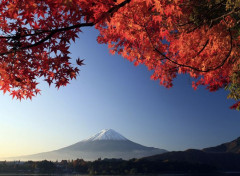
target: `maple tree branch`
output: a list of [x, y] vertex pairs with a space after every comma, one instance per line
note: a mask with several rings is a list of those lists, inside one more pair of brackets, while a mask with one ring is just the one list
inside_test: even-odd
[[214, 21], [216, 21], [220, 19], [224, 19], [225, 17], [234, 13], [236, 13], [240, 11], [240, 8], [235, 8], [237, 9], [234, 9], [231, 11], [227, 13], [213, 19], [211, 19], [211, 23]]
[[208, 39], [203, 47], [197, 54], [194, 58], [195, 58], [199, 55], [200, 55], [203, 50], [205, 49], [209, 42], [209, 39]]
[[74, 29], [84, 27], [91, 27], [95, 25], [100, 22], [106, 18], [106, 14], [112, 15], [117, 12], [120, 8], [131, 2], [131, 0], [125, 0], [119, 4], [112, 7], [105, 13], [99, 18], [94, 22], [81, 23], [66, 27], [54, 29], [52, 30], [42, 30], [42, 31], [31, 34], [28, 34], [17, 36], [19, 34], [16, 34], [12, 36], [0, 36], [0, 38], [10, 39], [14, 39], [17, 37], [22, 38], [31, 36], [35, 36], [40, 35], [45, 33], [49, 33], [48, 35], [37, 42], [36, 43], [21, 47], [17, 48], [15, 48], [7, 52], [1, 53], [0, 52], [0, 56], [1, 56], [15, 52], [31, 48], [39, 45], [52, 38], [53, 35], [57, 33]]
[[126, 0], [117, 5], [112, 7], [112, 8], [109, 9], [107, 13], [112, 14], [116, 12], [122, 7], [123, 7], [127, 4], [131, 2], [131, 0]]
[[[222, 1], [218, 3], [211, 7], [208, 11], [204, 12], [201, 12], [201, 14], [197, 19], [193, 20], [191, 20], [183, 24], [178, 24], [179, 28], [180, 27], [187, 25], [193, 24], [193, 28], [188, 31], [188, 33], [190, 33], [194, 31], [204, 25], [208, 25], [211, 28], [214, 24], [215, 23], [220, 20], [224, 20], [224, 18], [230, 15], [232, 15], [231, 16], [235, 14], [235, 15], [239, 13], [240, 9], [238, 6], [238, 8], [234, 8], [231, 10], [226, 10], [226, 4], [223, 3], [227, 1], [226, 0], [222, 0]], [[223, 8], [224, 6], [225, 11], [219, 14], [216, 13]]]
[[72, 29], [84, 27], [89, 27], [94, 26], [94, 23], [80, 23], [82, 24], [78, 24], [71, 26], [67, 27], [53, 30], [54, 31], [51, 31], [49, 35], [37, 42], [31, 45], [28, 45], [24, 47], [23, 47], [19, 49], [22, 50], [37, 46], [52, 38], [53, 35], [59, 32], [67, 31]]
[[225, 58], [220, 65], [208, 71], [216, 70], [223, 66], [227, 60], [230, 56], [232, 51], [233, 45], [233, 39], [230, 27], [229, 29], [228, 32], [229, 30], [230, 40], [230, 49], [228, 53]]
[[[60, 28], [49, 30], [37, 30], [41, 32], [37, 32], [32, 34], [28, 34], [17, 36], [20, 38], [28, 37], [31, 36], [35, 36], [47, 33], [50, 33], [46, 38], [50, 39], [49, 38], [48, 36], [51, 35], [51, 36], [55, 34], [56, 33], [70, 30], [83, 27], [91, 27], [95, 25], [95, 23], [78, 23], [80, 24], [76, 24], [71, 26]], [[16, 35], [10, 36], [0, 36], [0, 40], [2, 37], [2, 39], [6, 38], [4, 39], [15, 39], [17, 34]]]
[[[164, 58], [165, 59], [159, 59], [162, 60], [166, 59], [167, 60], [171, 62], [179, 67], [184, 67], [189, 68], [196, 71], [201, 72], [208, 72], [216, 70], [223, 66], [226, 62], [229, 57], [230, 57], [232, 51], [233, 45], [232, 39], [233, 40], [232, 34], [230, 28], [229, 28], [228, 32], [229, 30], [230, 42], [230, 48], [228, 53], [221, 63], [221, 64], [213, 68], [208, 68], [204, 70], [194, 67], [193, 67], [189, 65], [181, 64], [171, 59], [163, 53], [160, 51], [154, 46], [149, 33], [148, 32], [146, 28], [145, 29], [145, 30], [149, 39], [150, 43], [154, 50], [156, 52]], [[207, 42], [203, 48], [202, 51], [205, 48], [208, 42]]]
[[51, 33], [49, 34], [44, 38], [37, 42], [33, 44], [17, 48], [17, 49], [15, 48], [7, 52], [1, 53], [0, 52], [0, 56], [1, 56], [12, 53], [14, 52], [23, 50], [31, 48], [39, 45], [52, 38], [53, 35], [59, 32], [65, 31], [77, 28], [85, 27], [89, 27], [94, 26], [94, 23], [82, 23], [78, 24], [71, 26], [63, 28], [55, 29], [51, 31], [47, 31], [41, 32], [37, 35], [49, 32]]

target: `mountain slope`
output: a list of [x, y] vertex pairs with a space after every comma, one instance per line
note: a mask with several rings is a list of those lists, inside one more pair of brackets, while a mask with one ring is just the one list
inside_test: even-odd
[[133, 142], [129, 140], [123, 136], [112, 129], [103, 130], [91, 137], [87, 139], [81, 141], [77, 143], [54, 151], [25, 156], [18, 157], [14, 157], [14, 159], [27, 160], [41, 160], [45, 159], [50, 160], [62, 160], [64, 159], [69, 160], [74, 159], [81, 158], [85, 160], [95, 160], [99, 158], [120, 158], [124, 159], [139, 158], [159, 154], [166, 152], [166, 150], [151, 147], [147, 147]]
[[156, 162], [177, 162], [182, 163], [184, 162], [192, 164], [204, 164], [217, 168], [218, 170], [229, 171], [240, 171], [240, 154], [230, 153], [210, 153], [199, 150], [190, 149], [185, 151], [171, 152], [165, 153], [158, 155], [143, 158], [143, 160], [151, 161]]
[[143, 160], [155, 161], [163, 162], [161, 161], [168, 162], [180, 162], [178, 163], [185, 162], [195, 164], [204, 164], [217, 168], [218, 170], [229, 171], [240, 171], [240, 137], [232, 141], [222, 144], [215, 147], [206, 148], [202, 150], [200, 150], [190, 149], [185, 151], [171, 152], [161, 154], [143, 158]]
[[240, 137], [230, 142], [225, 143], [217, 146], [203, 149], [203, 151], [207, 152], [216, 153], [221, 153], [225, 152], [232, 153], [236, 153], [240, 154]]

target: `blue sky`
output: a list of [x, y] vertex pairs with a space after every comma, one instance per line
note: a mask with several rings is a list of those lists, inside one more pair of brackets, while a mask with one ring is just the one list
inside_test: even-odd
[[117, 131], [129, 139], [147, 146], [151, 146], [171, 150], [184, 150], [190, 148], [202, 148], [217, 145], [224, 142], [230, 141], [240, 136], [240, 112], [228, 109], [234, 102], [226, 99], [227, 93], [223, 90], [213, 93], [208, 92], [205, 88], [201, 88], [195, 91], [191, 88], [191, 81], [188, 76], [184, 75], [175, 80], [173, 88], [167, 89], [159, 85], [158, 81], [154, 81], [150, 80], [151, 73], [143, 66], [134, 67], [133, 64], [117, 55], [114, 56], [110, 54], [106, 45], [97, 44], [96, 40], [97, 32], [92, 28], [86, 28], [77, 41], [71, 46], [72, 58], [75, 59], [79, 57], [84, 60], [86, 65], [81, 67], [80, 75], [67, 86], [58, 90], [54, 87], [50, 87], [45, 83], [41, 83], [42, 95], [38, 96], [32, 100], [24, 100], [20, 102], [17, 100], [12, 100], [10, 96], [0, 94], [0, 105], [1, 109], [0, 122], [0, 157], [23, 155], [53, 150], [75, 143], [83, 139], [87, 138], [105, 128], [111, 128]]

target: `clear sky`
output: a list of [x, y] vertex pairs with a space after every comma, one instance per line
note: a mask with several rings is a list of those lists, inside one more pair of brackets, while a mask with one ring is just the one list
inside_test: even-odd
[[169, 150], [184, 150], [190, 148], [195, 148], [199, 149], [220, 144], [224, 142], [230, 141], [240, 136], [240, 112], [228, 109], [234, 103], [226, 98], [227, 94], [224, 90], [213, 93], [208, 92], [204, 87], [194, 91], [191, 87], [191, 81], [188, 76], [184, 75], [175, 80], [173, 88], [167, 89], [159, 85], [158, 81], [154, 81], [150, 80], [151, 73], [143, 66], [134, 67], [133, 64], [117, 55], [114, 56], [110, 54], [106, 45], [97, 44], [96, 40], [97, 32], [92, 28], [86, 28], [76, 43], [71, 45], [71, 50], [73, 59], [79, 57], [84, 60], [86, 65], [81, 67], [80, 75], [67, 86], [58, 90], [52, 86], [50, 89], [46, 83], [41, 84], [42, 95], [38, 96], [32, 100], [23, 101], [13, 100], [7, 95], [0, 95], [0, 158], [4, 157], [31, 154], [59, 149], [87, 138], [105, 128], [111, 128], [133, 141], [148, 146], [163, 148]]

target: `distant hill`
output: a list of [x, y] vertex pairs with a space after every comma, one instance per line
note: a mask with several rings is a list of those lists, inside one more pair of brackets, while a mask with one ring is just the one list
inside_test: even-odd
[[143, 158], [143, 160], [158, 162], [180, 162], [178, 163], [185, 162], [195, 164], [204, 164], [215, 167], [219, 170], [232, 171], [240, 171], [240, 154], [230, 153], [210, 153], [199, 150], [189, 149], [190, 150], [174, 152], [170, 152], [158, 155]]
[[56, 161], [57, 160], [73, 160], [77, 158], [87, 160], [95, 160], [99, 158], [118, 158], [127, 159], [138, 158], [164, 153], [168, 151], [152, 147], [147, 147], [136, 143], [129, 140], [123, 136], [112, 129], [107, 130], [103, 130], [88, 139], [84, 140], [72, 145], [54, 151], [41, 153], [32, 155], [24, 156], [9, 158], [6, 160], [24, 160], [22, 161], [31, 160], [44, 160], [44, 159]]
[[226, 152], [231, 153], [236, 153], [240, 154], [240, 137], [230, 142], [225, 143], [217, 146], [203, 149], [203, 151], [207, 152], [216, 153], [222, 153]]
[[192, 164], [204, 164], [217, 168], [218, 170], [231, 171], [240, 171], [240, 137], [232, 141], [222, 144], [215, 147], [206, 148], [202, 150], [189, 149], [189, 150], [184, 151], [170, 152], [148, 157], [143, 158], [143, 160], [165, 162], [186, 162]]

